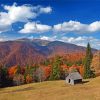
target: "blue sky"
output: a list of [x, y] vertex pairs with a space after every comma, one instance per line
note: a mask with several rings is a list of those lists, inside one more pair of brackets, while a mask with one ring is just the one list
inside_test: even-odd
[[21, 38], [37, 38], [49, 40], [53, 41], [56, 40], [72, 43], [77, 45], [86, 46], [87, 42], [90, 42], [92, 47], [95, 48], [100, 49], [100, 6], [100, 1], [98, 0], [18, 0], [0, 0], [0, 41], [11, 40]]

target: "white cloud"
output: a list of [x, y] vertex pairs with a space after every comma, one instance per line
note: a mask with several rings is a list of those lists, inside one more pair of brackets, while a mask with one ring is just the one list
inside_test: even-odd
[[52, 12], [52, 8], [50, 6], [48, 7], [42, 8], [44, 7], [40, 8], [40, 13], [48, 13]]
[[0, 24], [0, 33], [10, 30], [12, 27], [11, 25], [5, 25], [1, 23]]
[[48, 13], [52, 11], [51, 7], [45, 7], [39, 6], [25, 5], [17, 6], [17, 5], [15, 2], [12, 6], [4, 5], [3, 7], [5, 11], [4, 12], [0, 12], [0, 28], [1, 26], [0, 31], [1, 32], [7, 31], [10, 27], [11, 29], [11, 25], [14, 23], [19, 22], [27, 22], [31, 19], [33, 19], [40, 15], [42, 13]]
[[70, 43], [75, 44], [81, 46], [87, 46], [87, 43], [90, 42], [90, 43], [93, 49], [94, 48], [100, 49], [100, 39], [96, 39], [96, 38], [90, 36], [90, 37], [83, 36], [79, 36], [79, 37], [74, 38], [76, 37], [63, 37], [62, 36], [61, 41]]
[[53, 41], [57, 40], [57, 36], [47, 37], [49, 36], [40, 36], [40, 39], [44, 40]]
[[100, 21], [96, 21], [96, 22], [91, 23], [89, 26], [88, 30], [91, 32], [93, 32], [100, 31]]
[[50, 40], [50, 37], [45, 36], [41, 36], [43, 37], [40, 37], [40, 39], [45, 40]]
[[70, 33], [72, 32], [75, 33], [91, 33], [95, 32], [100, 31], [100, 21], [97, 21], [90, 24], [84, 24], [77, 21], [68, 21], [70, 22], [65, 22], [60, 24], [54, 25], [53, 31], [54, 30], [56, 32]]
[[2, 38], [0, 38], [0, 42], [3, 41], [5, 40]]
[[0, 33], [0, 42], [8, 40], [5, 38], [8, 38], [4, 35], [1, 35]]
[[52, 27], [47, 25], [40, 24], [33, 22], [29, 22], [25, 24], [23, 29], [20, 30], [19, 33], [42, 33], [50, 31]]
[[4, 6], [4, 9], [8, 11], [7, 15], [8, 13], [8, 18], [6, 19], [9, 19], [10, 23], [14, 23], [19, 21], [20, 22], [24, 22], [28, 21], [28, 19], [34, 18], [38, 15], [36, 13], [31, 10], [33, 10], [32, 6], [27, 5], [17, 6], [15, 3], [11, 6]]
[[90, 43], [92, 48], [95, 48], [100, 50], [100, 39], [96, 39], [96, 38], [90, 36], [90, 37], [83, 36], [75, 37], [68, 37], [64, 36], [59, 38], [60, 37], [54, 36], [49, 36], [51, 37], [46, 36], [42, 36], [39, 38], [43, 40], [56, 41], [60, 41], [68, 43], [71, 43], [79, 46], [83, 46], [86, 47], [88, 42]]

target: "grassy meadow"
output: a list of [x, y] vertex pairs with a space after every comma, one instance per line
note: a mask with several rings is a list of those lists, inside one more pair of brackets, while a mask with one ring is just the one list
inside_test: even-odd
[[85, 79], [83, 84], [78, 84], [74, 86], [64, 83], [66, 82], [61, 80], [59, 81], [48, 81], [40, 83], [35, 83], [24, 85], [14, 87], [2, 88], [0, 90], [0, 100], [100, 100], [100, 77], [97, 77], [97, 78], [86, 80]]

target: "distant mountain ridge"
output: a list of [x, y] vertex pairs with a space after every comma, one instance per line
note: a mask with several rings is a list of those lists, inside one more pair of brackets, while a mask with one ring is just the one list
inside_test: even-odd
[[[11, 66], [21, 64], [19, 65], [25, 66], [27, 64], [39, 63], [42, 62], [48, 58], [53, 57], [56, 55], [60, 55], [61, 56], [69, 54], [85, 53], [86, 48], [81, 46], [73, 45], [75, 44], [66, 43], [58, 41], [50, 41], [38, 39], [30, 39], [22, 38], [24, 39], [13, 40], [15, 41], [10, 41], [0, 42], [0, 64], [2, 64], [6, 66]], [[92, 49], [93, 52], [97, 51], [96, 49]]]

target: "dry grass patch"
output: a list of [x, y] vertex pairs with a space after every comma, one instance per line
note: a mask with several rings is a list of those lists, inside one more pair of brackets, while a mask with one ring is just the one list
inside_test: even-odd
[[[40, 83], [36, 83], [19, 86], [6, 88], [0, 90], [0, 100], [100, 100], [100, 77], [98, 77], [94, 79], [90, 79], [89, 82], [83, 84], [79, 84], [74, 86], [68, 85], [70, 84], [65, 84], [65, 81], [49, 81]], [[89, 80], [84, 80], [87, 81]]]

